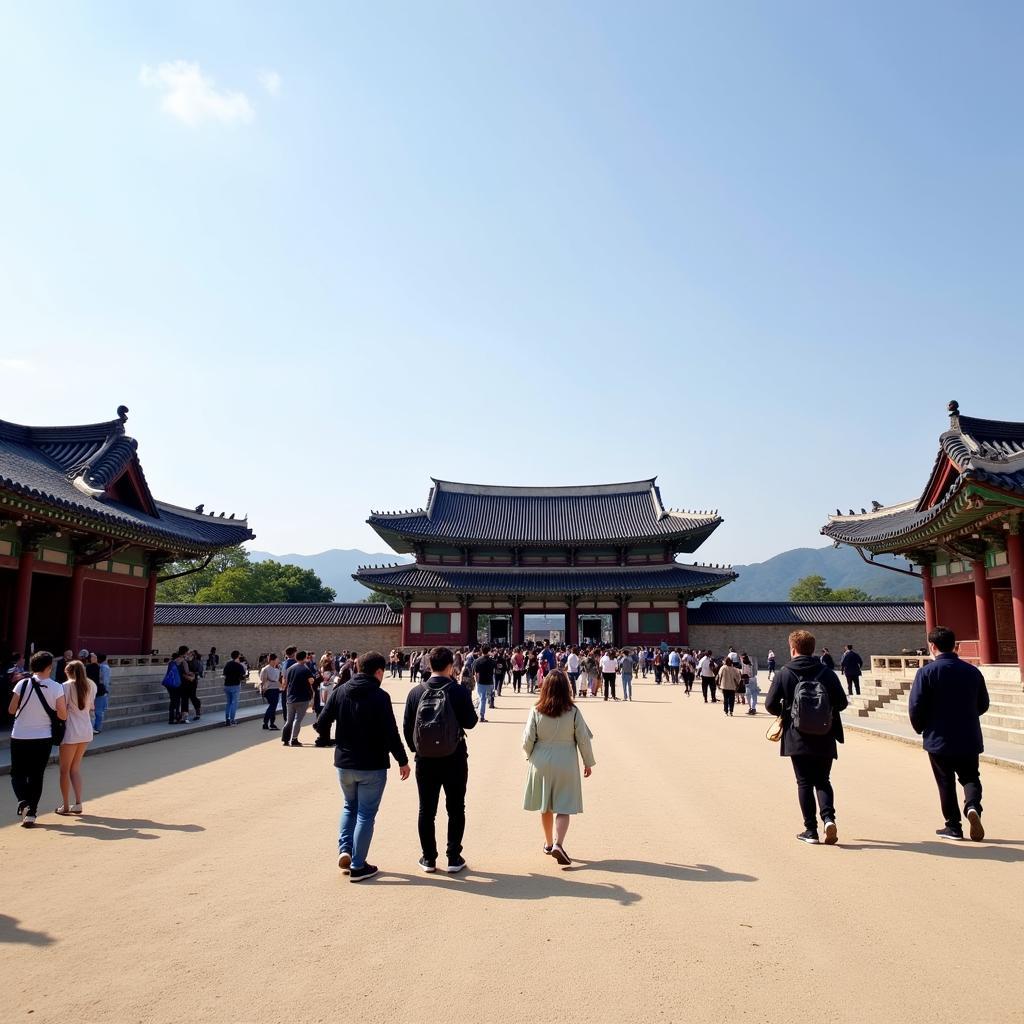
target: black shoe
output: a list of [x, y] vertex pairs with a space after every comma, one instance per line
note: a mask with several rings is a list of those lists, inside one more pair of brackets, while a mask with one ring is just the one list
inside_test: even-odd
[[363, 867], [358, 869], [354, 868], [351, 869], [349, 878], [350, 882], [354, 883], [362, 881], [378, 873], [378, 867], [368, 863]]
[[301, 741], [295, 740], [291, 740], [289, 745], [293, 747], [302, 747], [303, 745]]
[[268, 728], [272, 731], [279, 731], [279, 727], [276, 726], [276, 724], [270, 724]]
[[956, 830], [949, 827], [945, 827], [936, 831], [936, 836], [939, 838], [954, 841], [964, 841], [964, 836], [962, 830]]
[[427, 857], [421, 857], [418, 862], [420, 869], [426, 873], [436, 873], [436, 860], [425, 858]]
[[979, 811], [973, 807], [969, 807], [966, 812], [966, 816], [970, 825], [970, 839], [975, 842], [980, 842], [984, 840], [985, 836], [985, 831], [981, 821], [981, 816]]
[[467, 864], [464, 858], [460, 855], [453, 859], [449, 856], [446, 872], [450, 874], [458, 873], [465, 869]]
[[835, 845], [838, 841], [838, 833], [837, 826], [834, 820], [829, 819], [824, 822], [824, 830], [825, 834], [824, 845]]
[[816, 845], [820, 843], [819, 837], [817, 832], [809, 829], [795, 837], [800, 841], [812, 845]]
[[17, 817], [21, 818], [24, 814], [25, 810], [29, 807], [29, 801], [23, 800], [19, 802], [17, 808]]
[[269, 730], [270, 727], [265, 723], [264, 722], [262, 726], [263, 730]]

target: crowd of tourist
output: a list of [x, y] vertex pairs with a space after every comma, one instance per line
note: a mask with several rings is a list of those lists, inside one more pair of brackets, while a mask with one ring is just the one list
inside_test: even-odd
[[[257, 661], [259, 686], [266, 703], [262, 728], [280, 732], [283, 745], [297, 748], [304, 719], [312, 704], [317, 746], [332, 747], [343, 803], [338, 839], [339, 865], [357, 883], [378, 872], [367, 858], [392, 756], [399, 763], [401, 780], [411, 777], [407, 748], [414, 753], [422, 871], [439, 870], [435, 825], [440, 795], [444, 791], [448, 818], [445, 871], [462, 871], [468, 760], [466, 733], [486, 721], [505, 685], [538, 698], [528, 713], [522, 744], [528, 760], [523, 808], [539, 814], [545, 852], [563, 866], [573, 863], [564, 847], [570, 818], [582, 810], [581, 776], [589, 777], [595, 764], [590, 731], [576, 702], [584, 698], [618, 701], [617, 681], [625, 701], [632, 701], [632, 678], [652, 676], [655, 685], [682, 685], [688, 697], [699, 677], [703, 699], [732, 717], [738, 704], [757, 714], [759, 660], [731, 648], [724, 654], [668, 646], [632, 648], [560, 646], [532, 643], [509, 648], [485, 644], [453, 651], [443, 646], [423, 651], [313, 653], [290, 645], [283, 654], [261, 654]], [[110, 697], [110, 670], [103, 655], [83, 650], [77, 657], [36, 652], [27, 669], [13, 673], [9, 713], [14, 719], [11, 742], [11, 776], [23, 826], [34, 825], [53, 745], [59, 746], [61, 802], [54, 813], [73, 816], [83, 812], [82, 757], [103, 720], [99, 702]], [[768, 651], [766, 711], [778, 717], [767, 735], [792, 762], [804, 831], [796, 837], [804, 843], [835, 845], [839, 833], [830, 771], [844, 739], [842, 717], [862, 673], [861, 657], [848, 645], [838, 666], [847, 680], [845, 690], [827, 648], [815, 657], [815, 636], [800, 629], [789, 635], [790, 660], [777, 669], [774, 651]], [[945, 821], [938, 838], [962, 841], [965, 818], [973, 841], [983, 840], [979, 755], [983, 749], [980, 719], [990, 705], [982, 672], [957, 656], [953, 631], [939, 627], [928, 634], [933, 660], [919, 670], [910, 695], [910, 719], [928, 751]], [[169, 694], [169, 723], [187, 721], [189, 704], [200, 717], [196, 680], [221, 666], [215, 648], [205, 657], [182, 645], [168, 665], [164, 681]], [[251, 672], [246, 658], [236, 649], [224, 663], [225, 726], [235, 725], [239, 690]], [[385, 672], [401, 679], [407, 667], [412, 685], [405, 702], [401, 732], [383, 684]], [[963, 814], [957, 801], [957, 779], [964, 789]]]

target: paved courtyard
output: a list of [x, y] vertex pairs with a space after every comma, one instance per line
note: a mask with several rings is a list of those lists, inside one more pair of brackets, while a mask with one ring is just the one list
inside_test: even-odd
[[[790, 767], [763, 738], [769, 717], [731, 719], [678, 688], [638, 684], [633, 705], [580, 702], [594, 733], [598, 767], [585, 785], [586, 813], [573, 821], [566, 846], [578, 863], [565, 872], [541, 853], [538, 822], [519, 809], [524, 770], [519, 741], [529, 699], [505, 695], [492, 721], [470, 735], [471, 763], [466, 854], [471, 869], [461, 876], [424, 876], [416, 869], [415, 784], [390, 776], [371, 856], [381, 876], [356, 887], [336, 870], [338, 795], [329, 750], [284, 748], [254, 722], [86, 760], [87, 814], [77, 821], [44, 814], [34, 832], [17, 828], [7, 779], [0, 845], [4, 866], [0, 915], [0, 962], [6, 1021], [428, 1022], [819, 1021], [1014, 1021], [1024, 1019], [1018, 977], [1024, 957], [1024, 773], [990, 766], [983, 769], [989, 843], [941, 844], [932, 834], [941, 823], [925, 754], [906, 745], [851, 734], [834, 773], [842, 846], [809, 848], [793, 840], [800, 827]], [[45, 808], [57, 804], [56, 770], [49, 769]], [[399, 700], [409, 684], [387, 684]]]

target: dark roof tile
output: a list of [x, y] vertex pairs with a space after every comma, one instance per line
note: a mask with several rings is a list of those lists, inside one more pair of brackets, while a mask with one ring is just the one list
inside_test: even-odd
[[199, 627], [204, 626], [232, 627], [255, 626], [307, 627], [320, 626], [392, 626], [401, 624], [401, 616], [383, 603], [288, 603], [282, 604], [156, 604], [155, 624], [161, 626]]
[[796, 626], [874, 624], [924, 624], [924, 605], [916, 602], [824, 603], [759, 602], [730, 602], [708, 601], [688, 611], [688, 621], [691, 626], [730, 625], [791, 625]]

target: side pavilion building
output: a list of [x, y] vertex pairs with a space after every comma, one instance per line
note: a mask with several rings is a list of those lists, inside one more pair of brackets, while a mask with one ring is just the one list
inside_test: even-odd
[[1024, 423], [998, 421], [962, 416], [956, 401], [949, 403], [950, 428], [939, 437], [939, 451], [921, 496], [896, 506], [876, 506], [873, 511], [831, 516], [821, 532], [835, 542], [850, 545], [870, 554], [887, 553], [900, 554], [920, 567], [927, 631], [939, 623], [952, 629], [958, 637], [960, 654], [982, 665], [1017, 664], [1024, 681], [1024, 548], [1021, 531], [1024, 508]]
[[128, 409], [121, 405], [116, 420], [88, 425], [31, 427], [0, 420], [0, 641], [4, 653], [87, 648], [111, 654], [145, 655], [152, 651], [155, 600], [159, 568], [171, 561], [209, 555], [253, 537], [245, 520], [202, 514], [202, 506], [190, 510], [153, 498], [137, 455], [137, 442], [124, 432]]
[[354, 578], [371, 589], [399, 597], [403, 601], [402, 642], [404, 646], [462, 645], [476, 642], [482, 628], [494, 643], [522, 643], [524, 614], [562, 615], [568, 643], [599, 643], [610, 634], [615, 644], [688, 643], [686, 603], [730, 583], [737, 575], [728, 568], [679, 564], [677, 553], [694, 553], [723, 520], [716, 514], [665, 509], [655, 478], [635, 482], [579, 487], [499, 487], [434, 480], [425, 508], [407, 512], [373, 513], [367, 521], [396, 552], [415, 555], [415, 563], [360, 568]]

